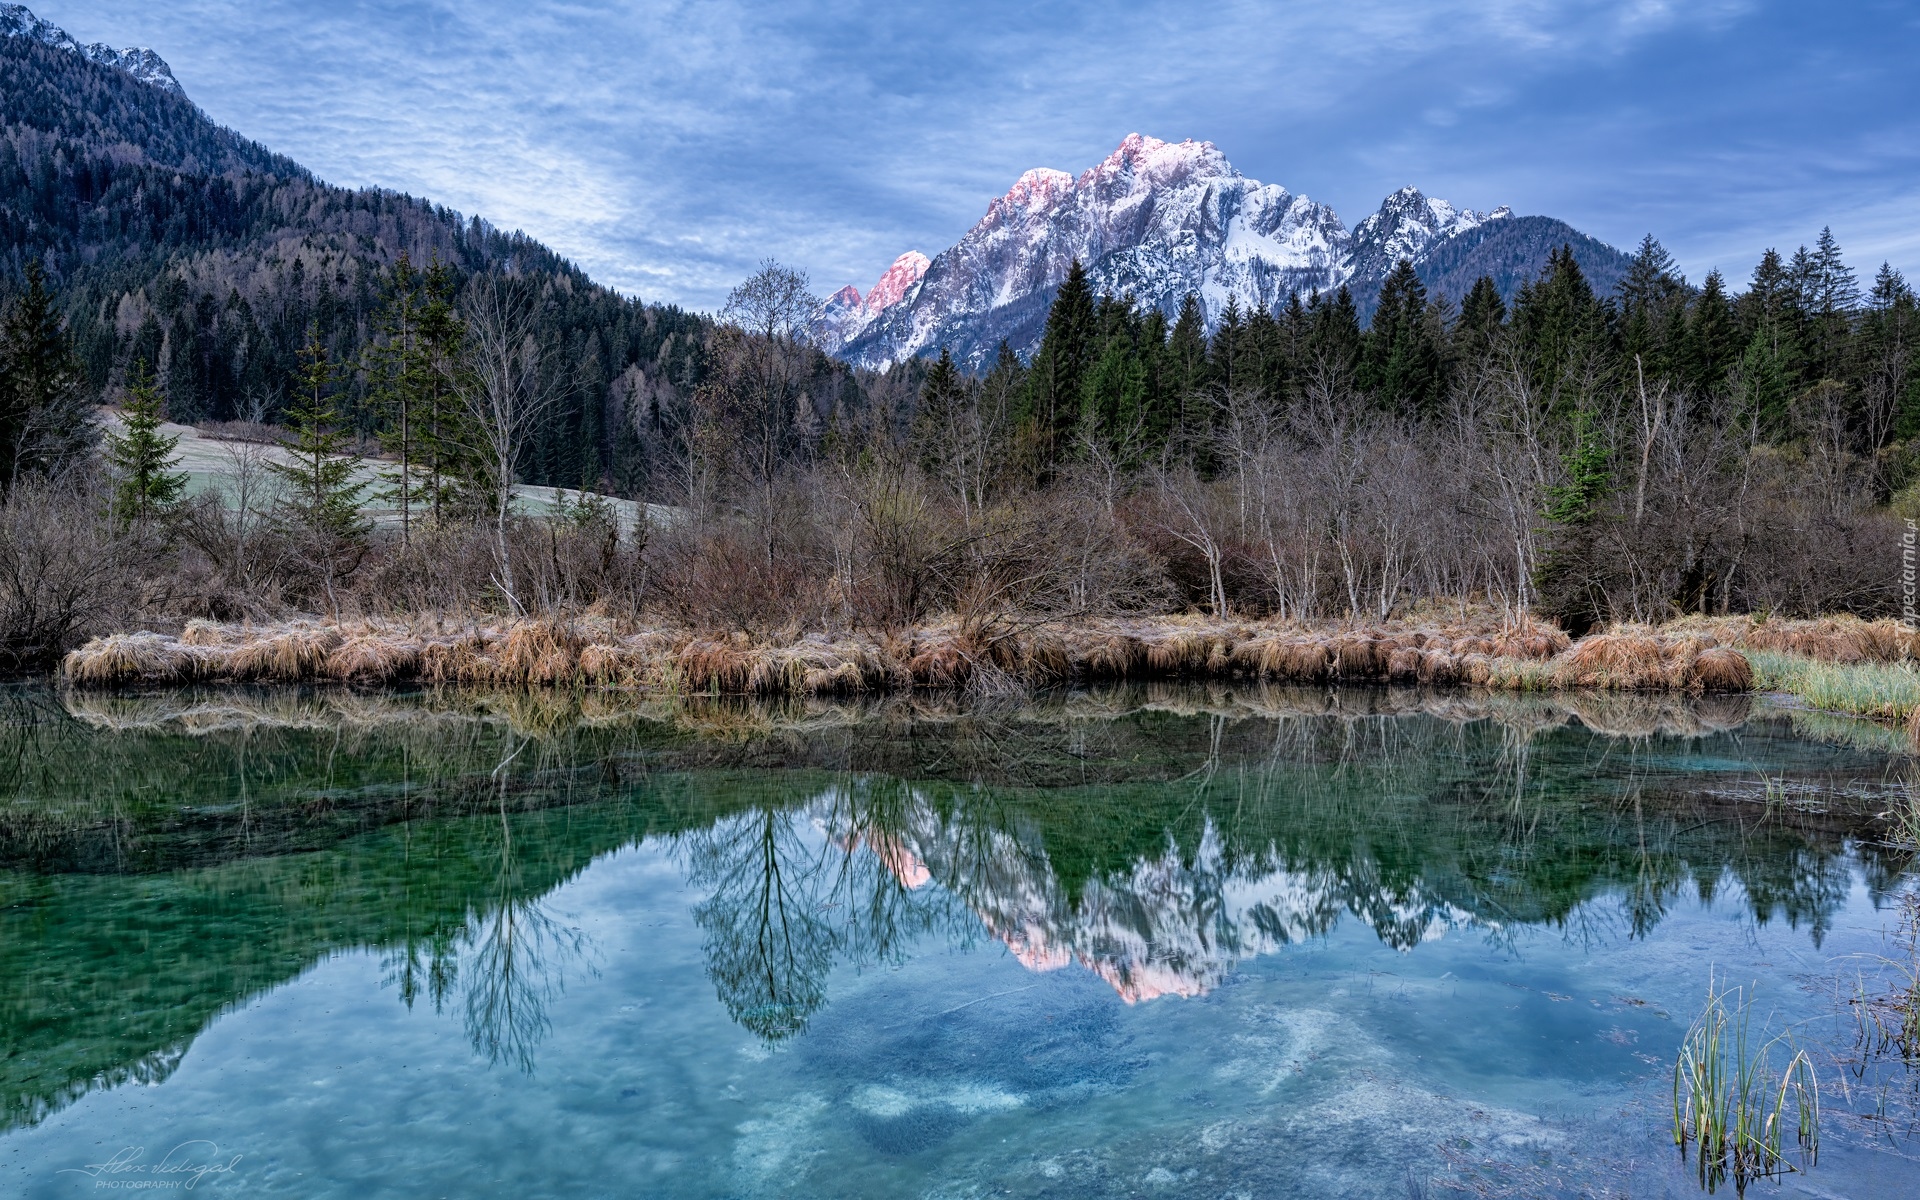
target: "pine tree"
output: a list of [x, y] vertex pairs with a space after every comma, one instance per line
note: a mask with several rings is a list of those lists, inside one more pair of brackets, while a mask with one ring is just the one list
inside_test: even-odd
[[429, 482], [416, 478], [415, 467], [420, 448], [418, 425], [432, 389], [434, 366], [427, 342], [422, 335], [423, 312], [431, 300], [425, 293], [424, 282], [403, 251], [388, 272], [377, 326], [381, 339], [368, 353], [372, 405], [382, 419], [381, 442], [399, 460], [391, 485], [378, 493], [381, 499], [391, 501], [399, 511], [402, 544], [410, 542], [414, 503], [431, 497]]
[[1720, 388], [1739, 356], [1740, 346], [1737, 323], [1720, 273], [1717, 269], [1709, 272], [1700, 293], [1690, 307], [1683, 377], [1685, 384], [1700, 396], [1710, 395]]
[[480, 508], [478, 496], [484, 488], [466, 413], [459, 396], [467, 335], [454, 303], [455, 283], [452, 269], [436, 258], [426, 271], [420, 287], [421, 303], [417, 324], [418, 340], [422, 353], [422, 373], [412, 423], [412, 439], [422, 472], [421, 489], [431, 522], [439, 525], [455, 512]]
[[109, 432], [106, 436], [105, 457], [114, 477], [114, 511], [121, 520], [140, 525], [173, 514], [189, 481], [186, 473], [173, 469], [178, 466], [177, 449], [179, 438], [159, 433], [163, 421], [161, 397], [144, 360], [137, 364], [123, 409], [123, 433]]
[[[1802, 339], [1805, 319], [1800, 286], [1795, 280], [1795, 271], [1770, 247], [1756, 266], [1748, 288], [1736, 305], [1743, 341], [1740, 368], [1742, 400], [1749, 414], [1760, 416], [1771, 436], [1784, 434], [1787, 402], [1798, 392], [1803, 370]], [[1806, 257], [1802, 251], [1795, 259]]]
[[1255, 307], [1247, 319], [1245, 337], [1248, 384], [1276, 402], [1284, 399], [1288, 393], [1291, 377], [1291, 365], [1286, 334], [1279, 320], [1271, 310], [1263, 307]]
[[1790, 401], [1795, 393], [1793, 364], [1779, 342], [1769, 336], [1766, 329], [1758, 328], [1748, 343], [1739, 363], [1739, 399], [1743, 416], [1757, 420], [1763, 433], [1771, 439], [1785, 438], [1789, 430], [1788, 413]]
[[1343, 285], [1331, 298], [1314, 292], [1307, 306], [1307, 334], [1301, 357], [1303, 369], [1312, 372], [1330, 372], [1336, 377], [1351, 380], [1359, 367], [1363, 338], [1358, 319], [1357, 308], [1347, 287]]
[[1377, 402], [1397, 412], [1423, 412], [1438, 404], [1441, 387], [1442, 352], [1432, 335], [1425, 289], [1410, 262], [1402, 258], [1384, 281], [1372, 326], [1365, 339], [1359, 384], [1373, 395]]
[[1025, 422], [1035, 470], [1043, 475], [1051, 472], [1069, 442], [1073, 425], [1078, 418], [1085, 377], [1091, 367], [1095, 338], [1095, 304], [1083, 266], [1075, 259], [1050, 308], [1043, 339], [1028, 376], [1029, 396]]
[[1556, 409], [1564, 413], [1580, 406], [1590, 391], [1605, 385], [1605, 374], [1612, 361], [1612, 334], [1608, 308], [1595, 296], [1569, 245], [1550, 253], [1549, 263], [1539, 280], [1524, 286], [1516, 297], [1512, 322], [1516, 340], [1530, 362], [1538, 385], [1553, 395]]
[[914, 414], [913, 442], [918, 448], [922, 467], [935, 474], [948, 448], [941, 443], [942, 434], [952, 427], [964, 399], [964, 382], [949, 349], [942, 347], [939, 359], [928, 369], [920, 389], [919, 402]]
[[1138, 454], [1144, 432], [1146, 392], [1146, 372], [1144, 362], [1127, 339], [1116, 337], [1109, 342], [1100, 358], [1086, 376], [1081, 409], [1081, 428], [1086, 436], [1110, 452], [1125, 458]]
[[1470, 362], [1480, 360], [1490, 353], [1506, 320], [1506, 306], [1491, 276], [1481, 275], [1472, 285], [1463, 301], [1458, 319], [1454, 327], [1453, 338], [1456, 356], [1463, 361]]
[[1920, 303], [1900, 273], [1883, 262], [1868, 298], [1859, 333], [1860, 370], [1870, 394], [1878, 403], [1891, 406], [1890, 436], [1903, 440], [1920, 435], [1920, 371], [1913, 360], [1920, 351]]
[[1210, 347], [1208, 377], [1221, 392], [1230, 392], [1242, 383], [1237, 373], [1243, 352], [1243, 322], [1236, 296], [1230, 293], [1215, 328]]
[[1854, 311], [1861, 303], [1855, 273], [1847, 265], [1830, 228], [1824, 228], [1808, 261], [1808, 273], [1803, 289], [1803, 303], [1809, 318], [1807, 347], [1812, 379], [1841, 379], [1846, 373], [1846, 356]]
[[1171, 395], [1173, 412], [1168, 435], [1178, 453], [1187, 453], [1204, 442], [1212, 424], [1213, 406], [1203, 393], [1208, 381], [1208, 344], [1204, 314], [1196, 295], [1187, 292], [1168, 340], [1166, 355], [1168, 364], [1166, 386]]
[[37, 261], [27, 264], [24, 289], [0, 323], [0, 497], [6, 494], [21, 475], [32, 473], [52, 474], [86, 457], [98, 437], [86, 391], [83, 367], [75, 354], [42, 268]]
[[1627, 360], [1639, 360], [1644, 371], [1653, 376], [1667, 376], [1684, 348], [1675, 335], [1684, 335], [1684, 313], [1680, 311], [1685, 287], [1669, 254], [1651, 234], [1646, 234], [1617, 290], [1621, 313], [1622, 356]]
[[329, 558], [348, 548], [363, 545], [371, 526], [360, 514], [359, 503], [366, 484], [354, 482], [358, 460], [348, 454], [346, 435], [338, 430], [338, 414], [328, 394], [334, 376], [316, 326], [303, 352], [302, 390], [299, 401], [287, 411], [294, 435], [287, 445], [292, 463], [268, 463], [269, 469], [287, 485], [281, 501], [281, 521], [288, 526], [316, 537]]

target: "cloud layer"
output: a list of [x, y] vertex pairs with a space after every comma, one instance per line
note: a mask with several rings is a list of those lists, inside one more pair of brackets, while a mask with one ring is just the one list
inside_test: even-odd
[[540, 237], [607, 283], [647, 298], [707, 309], [767, 256], [807, 269], [822, 293], [849, 282], [867, 287], [900, 251], [950, 245], [1026, 167], [1086, 168], [1131, 131], [1213, 140], [1244, 173], [1333, 203], [1350, 224], [1405, 182], [1471, 207], [1549, 213], [1620, 246], [1655, 232], [1696, 279], [1713, 265], [1743, 279], [1764, 246], [1808, 242], [1828, 223], [1866, 276], [1885, 257], [1912, 273], [1920, 264], [1920, 21], [1910, 4], [1549, 0], [1296, 0], [1290, 3], [980, 3], [537, 0], [333, 0], [323, 6], [291, 0], [46, 0], [31, 7], [84, 41], [153, 45], [209, 114], [340, 183], [404, 189]]

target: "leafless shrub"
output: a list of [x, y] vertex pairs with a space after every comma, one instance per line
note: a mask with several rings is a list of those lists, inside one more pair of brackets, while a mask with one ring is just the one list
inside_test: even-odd
[[16, 670], [56, 663], [64, 652], [91, 635], [127, 621], [146, 596], [147, 575], [159, 560], [160, 548], [149, 531], [120, 529], [107, 517], [105, 501], [85, 478], [46, 479], [26, 478], [17, 482], [0, 508], [0, 667]]

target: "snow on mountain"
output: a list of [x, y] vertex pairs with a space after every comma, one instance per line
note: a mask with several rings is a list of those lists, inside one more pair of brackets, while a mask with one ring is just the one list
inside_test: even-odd
[[830, 352], [836, 351], [861, 333], [881, 311], [903, 299], [924, 274], [931, 260], [918, 251], [910, 251], [897, 257], [864, 297], [854, 285], [847, 285], [827, 299], [813, 317], [812, 328], [816, 342]]
[[869, 316], [875, 315], [902, 299], [910, 288], [921, 279], [931, 261], [919, 251], [909, 251], [895, 260], [867, 294], [864, 300], [864, 307]]
[[184, 96], [184, 91], [163, 59], [149, 47], [114, 48], [104, 43], [80, 44], [62, 29], [40, 18], [23, 5], [0, 5], [0, 35], [28, 38], [57, 49], [73, 53], [105, 66], [123, 71], [139, 81], [171, 93]]
[[1076, 891], [1067, 890], [1042, 852], [1008, 832], [974, 825], [915, 794], [885, 828], [844, 824], [852, 809], [832, 790], [814, 803], [812, 821], [843, 848], [863, 843], [908, 890], [936, 884], [961, 901], [1026, 968], [1042, 973], [1077, 963], [1107, 982], [1129, 1004], [1164, 996], [1203, 996], [1224, 982], [1238, 962], [1327, 934], [1347, 914], [1372, 927], [1383, 943], [1404, 949], [1483, 921], [1439, 896], [1414, 887], [1388, 892], [1365, 862], [1347, 870], [1293, 870], [1274, 858], [1229, 863], [1219, 831], [1209, 819], [1191, 855], [1170, 843], [1161, 854], [1140, 856], [1128, 869], [1089, 879]]
[[1329, 206], [1241, 175], [1210, 141], [1170, 143], [1133, 133], [1106, 160], [1077, 176], [1041, 168], [1025, 172], [958, 243], [931, 260], [914, 286], [825, 346], [857, 364], [876, 367], [946, 346], [971, 365], [988, 361], [1003, 339], [1024, 355], [1037, 347], [1051, 297], [1076, 259], [1082, 263], [1096, 292], [1131, 293], [1140, 304], [1174, 315], [1189, 292], [1197, 296], [1211, 326], [1234, 297], [1241, 306], [1274, 304], [1294, 291], [1326, 290], [1350, 282], [1377, 282], [1401, 256], [1417, 259], [1439, 242], [1509, 213], [1467, 211], [1407, 188], [1390, 196], [1379, 211], [1350, 232]]

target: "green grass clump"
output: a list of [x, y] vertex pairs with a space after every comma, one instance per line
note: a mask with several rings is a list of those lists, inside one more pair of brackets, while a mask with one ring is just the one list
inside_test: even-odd
[[1773, 1069], [1774, 1050], [1786, 1041], [1783, 1034], [1754, 1045], [1749, 1036], [1750, 1003], [1741, 988], [1717, 990], [1710, 980], [1706, 1007], [1688, 1030], [1675, 1066], [1673, 1089], [1673, 1135], [1683, 1154], [1694, 1144], [1700, 1183], [1711, 1192], [1731, 1177], [1741, 1195], [1749, 1182], [1796, 1169], [1787, 1159], [1785, 1134], [1791, 1109], [1798, 1150], [1807, 1164], [1818, 1154], [1819, 1086], [1806, 1051], [1794, 1051], [1781, 1072]]
[[1743, 651], [1754, 669], [1756, 690], [1790, 693], [1815, 709], [1903, 721], [1920, 707], [1920, 671], [1906, 663], [1828, 663], [1789, 653], [1748, 649]]

